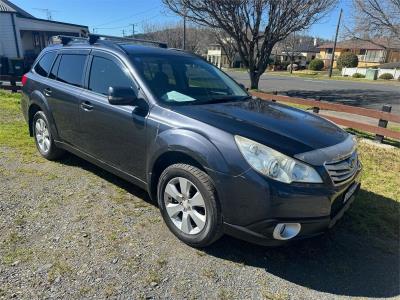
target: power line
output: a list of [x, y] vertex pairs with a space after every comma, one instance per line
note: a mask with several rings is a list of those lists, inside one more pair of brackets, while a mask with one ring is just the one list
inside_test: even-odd
[[157, 8], [159, 6], [156, 6], [149, 9], [132, 15], [125, 17], [117, 19], [115, 19], [112, 21], [107, 22], [102, 24], [95, 25], [96, 28], [100, 26], [108, 25], [114, 23], [129, 19], [136, 16], [146, 13], [153, 10]]

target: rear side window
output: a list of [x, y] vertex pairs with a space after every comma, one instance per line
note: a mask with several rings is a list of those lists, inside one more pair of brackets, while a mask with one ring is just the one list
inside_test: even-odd
[[58, 70], [57, 79], [59, 81], [79, 87], [82, 87], [82, 81], [85, 63], [86, 61], [87, 55], [65, 54], [61, 56]]
[[56, 60], [50, 72], [49, 77], [51, 79], [56, 79], [57, 77], [57, 73], [59, 65], [61, 59], [61, 55], [59, 55]]
[[109, 87], [129, 87], [135, 90], [137, 89], [134, 86], [133, 82], [125, 70], [124, 70], [114, 62], [110, 60], [100, 57], [95, 56], [93, 59], [90, 73], [89, 84], [89, 90], [100, 94], [107, 95]]
[[40, 60], [35, 66], [34, 69], [36, 73], [42, 76], [47, 77], [52, 66], [54, 59], [56, 55], [56, 52], [51, 52], [44, 54], [44, 55]]

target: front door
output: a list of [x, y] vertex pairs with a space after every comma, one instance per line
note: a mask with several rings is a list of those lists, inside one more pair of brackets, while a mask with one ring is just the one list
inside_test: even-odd
[[99, 51], [93, 51], [87, 82], [87, 90], [80, 97], [80, 127], [82, 135], [80, 143], [86, 153], [106, 163], [145, 181], [146, 142], [146, 116], [135, 115], [135, 107], [131, 106], [117, 106], [109, 104], [107, 96], [109, 87], [129, 87], [138, 92], [138, 87], [129, 71], [126, 67], [119, 59], [112, 55]]

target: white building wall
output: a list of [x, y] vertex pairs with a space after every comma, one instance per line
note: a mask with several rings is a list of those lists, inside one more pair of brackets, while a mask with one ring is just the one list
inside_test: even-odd
[[[0, 13], [0, 55], [10, 57], [8, 58], [13, 58], [17, 57], [17, 53], [14, 35], [14, 32], [12, 24], [12, 14], [6, 13]], [[19, 33], [17, 30], [17, 37]]]
[[33, 19], [18, 17], [17, 20], [16, 25], [18, 30], [41, 31], [67, 32], [76, 33], [80, 33], [82, 29], [83, 30], [87, 30], [86, 29], [85, 27], [73, 26], [65, 24], [61, 24], [50, 22], [46, 22], [45, 20]]

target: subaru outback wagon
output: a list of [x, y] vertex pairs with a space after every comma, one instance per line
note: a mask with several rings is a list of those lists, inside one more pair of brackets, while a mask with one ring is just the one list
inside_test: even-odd
[[336, 125], [314, 114], [280, 104], [251, 97], [244, 88], [215, 66], [192, 54], [155, 43], [145, 45], [140, 41], [102, 37], [92, 35], [87, 39], [61, 37], [62, 43], [44, 49], [31, 69], [23, 78], [22, 109], [39, 152], [45, 159], [56, 160], [66, 151], [83, 158], [145, 189], [158, 205], [166, 225], [179, 239], [193, 247], [204, 247], [214, 242], [224, 233], [252, 242], [265, 245], [279, 245], [286, 242], [321, 234], [334, 225], [348, 208], [360, 187], [360, 165], [354, 138]]

